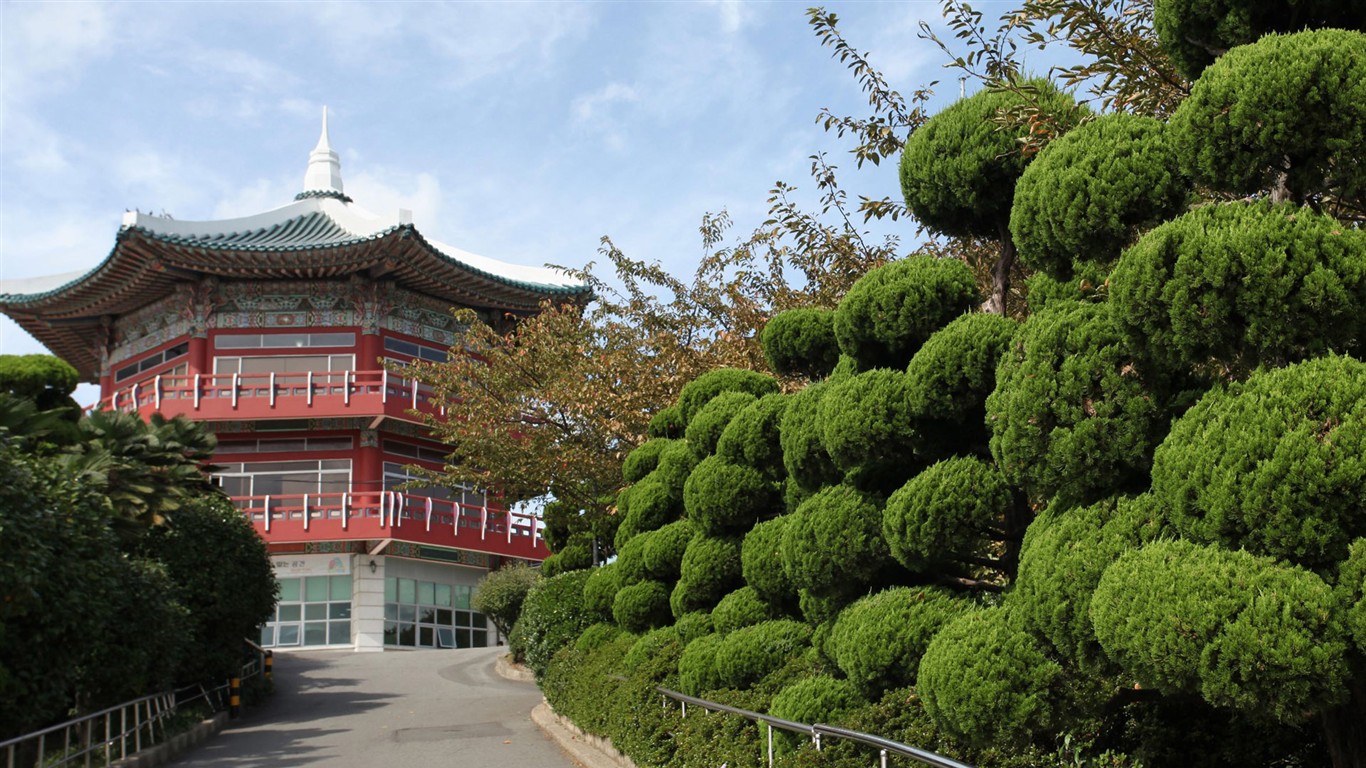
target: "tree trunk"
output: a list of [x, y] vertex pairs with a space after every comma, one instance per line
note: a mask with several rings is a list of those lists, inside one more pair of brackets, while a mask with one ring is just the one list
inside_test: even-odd
[[1341, 706], [1325, 713], [1320, 718], [1331, 762], [1334, 768], [1366, 768], [1366, 681], [1359, 675], [1349, 681], [1350, 699]]
[[1017, 252], [1009, 231], [1008, 221], [1002, 221], [998, 226], [1000, 249], [993, 270], [991, 295], [982, 306], [983, 312], [998, 314], [1003, 316], [1007, 314], [1007, 300], [1010, 289], [1010, 276], [1016, 257]]

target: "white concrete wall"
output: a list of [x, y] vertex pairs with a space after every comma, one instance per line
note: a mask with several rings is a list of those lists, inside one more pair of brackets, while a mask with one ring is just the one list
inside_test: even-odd
[[[353, 575], [352, 596], [352, 634], [355, 652], [384, 651], [385, 556], [353, 555], [352, 571]], [[371, 573], [370, 564], [373, 560], [376, 564], [375, 573]]]

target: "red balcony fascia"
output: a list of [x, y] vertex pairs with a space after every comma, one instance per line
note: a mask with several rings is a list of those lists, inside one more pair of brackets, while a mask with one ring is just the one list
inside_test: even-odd
[[161, 376], [118, 389], [101, 399], [95, 408], [135, 412], [144, 418], [157, 411], [168, 417], [183, 415], [198, 421], [338, 417], [351, 416], [370, 417], [383, 415], [391, 418], [414, 421], [413, 410], [425, 415], [444, 417], [445, 408], [434, 399], [427, 388], [390, 374], [387, 370], [292, 373], [238, 374], [200, 374], [176, 376]]
[[393, 491], [373, 492], [233, 497], [233, 501], [267, 543], [388, 539], [540, 561], [550, 554], [541, 535], [543, 523], [537, 516], [512, 513], [498, 506], [476, 506]]

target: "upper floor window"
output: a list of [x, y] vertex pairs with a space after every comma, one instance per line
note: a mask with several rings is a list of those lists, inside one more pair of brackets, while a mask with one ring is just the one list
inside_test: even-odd
[[448, 350], [446, 349], [408, 341], [392, 337], [385, 337], [384, 342], [384, 348], [386, 352], [402, 355], [418, 359], [435, 362], [446, 362], [448, 358]]
[[[188, 342], [182, 342], [122, 367], [115, 371], [115, 381], [119, 382], [141, 373], [154, 369], [188, 353]], [[171, 373], [182, 373], [186, 372], [178, 369]]]
[[332, 332], [310, 333], [287, 332], [270, 334], [252, 333], [243, 334], [233, 333], [221, 333], [215, 336], [214, 346], [218, 349], [246, 349], [332, 347], [355, 347], [356, 334], [351, 332]]
[[334, 355], [285, 355], [263, 356], [219, 356], [214, 358], [214, 373], [219, 374], [243, 374], [327, 372], [337, 372], [354, 370], [354, 355], [346, 354]]

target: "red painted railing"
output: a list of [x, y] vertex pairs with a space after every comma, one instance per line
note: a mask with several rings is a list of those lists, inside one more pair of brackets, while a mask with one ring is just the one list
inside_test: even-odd
[[444, 406], [432, 397], [429, 388], [391, 374], [386, 370], [287, 373], [162, 375], [116, 390], [98, 403], [95, 408], [136, 412], [146, 416], [156, 411], [171, 416], [184, 414], [198, 420], [256, 418], [293, 418], [338, 415], [386, 415], [398, 418], [409, 417], [408, 409], [444, 416]]
[[491, 506], [479, 506], [392, 491], [377, 492], [243, 496], [233, 497], [233, 501], [268, 543], [312, 541], [389, 539], [539, 560], [550, 555], [540, 534], [544, 524], [538, 517]]

